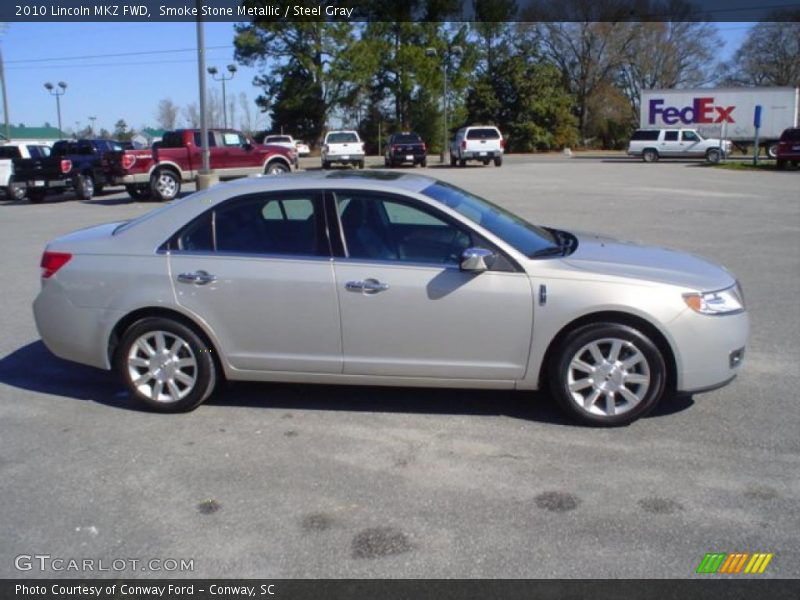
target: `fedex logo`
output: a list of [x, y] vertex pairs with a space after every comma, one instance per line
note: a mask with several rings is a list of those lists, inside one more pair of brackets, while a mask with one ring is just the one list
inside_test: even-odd
[[651, 99], [649, 103], [649, 124], [655, 124], [657, 116], [661, 115], [664, 125], [674, 125], [680, 123], [686, 124], [735, 123], [731, 112], [737, 107], [733, 106], [726, 107], [713, 105], [714, 101], [713, 97], [694, 98], [692, 105], [680, 109], [676, 107], [664, 107], [665, 99]]

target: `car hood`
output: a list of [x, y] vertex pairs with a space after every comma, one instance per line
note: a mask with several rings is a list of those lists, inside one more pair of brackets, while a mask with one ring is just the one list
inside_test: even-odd
[[562, 260], [572, 267], [600, 274], [640, 279], [684, 287], [700, 291], [711, 291], [727, 288], [735, 283], [735, 278], [725, 268], [700, 257], [674, 250], [637, 244], [589, 233], [573, 232], [578, 239], [578, 246], [575, 252]]

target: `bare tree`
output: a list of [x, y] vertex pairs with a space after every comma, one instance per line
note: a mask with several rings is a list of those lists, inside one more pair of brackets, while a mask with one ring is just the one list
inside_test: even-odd
[[166, 98], [159, 101], [156, 115], [156, 119], [160, 127], [166, 130], [174, 129], [176, 124], [179, 113], [179, 109], [177, 105], [175, 105], [171, 99]]
[[638, 115], [641, 91], [649, 89], [690, 87], [707, 84], [716, 78], [718, 66], [714, 59], [721, 42], [715, 26], [709, 23], [682, 21], [664, 22], [634, 23], [629, 25], [632, 31], [631, 38], [620, 66], [618, 84], [629, 100], [633, 111]]
[[197, 103], [192, 103], [183, 108], [183, 113], [184, 119], [189, 128], [196, 128], [200, 127], [200, 114]]
[[252, 108], [245, 92], [240, 92], [238, 98], [240, 107], [242, 110], [242, 116], [240, 122], [240, 126], [244, 132], [252, 134], [255, 130], [254, 125]]
[[732, 61], [726, 65], [726, 74], [723, 78], [724, 83], [744, 85], [800, 86], [800, 11], [785, 12], [774, 15], [781, 21], [757, 23], [750, 31], [746, 40], [734, 55]]

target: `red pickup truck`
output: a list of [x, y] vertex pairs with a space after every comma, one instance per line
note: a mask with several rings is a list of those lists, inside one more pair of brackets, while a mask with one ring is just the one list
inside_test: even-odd
[[[130, 149], [119, 152], [107, 153], [103, 158], [104, 171], [112, 184], [124, 185], [133, 199], [142, 199], [152, 196], [161, 201], [173, 200], [179, 193], [182, 183], [196, 180], [197, 174], [202, 165], [200, 129], [181, 129], [165, 133], [161, 141], [154, 144], [152, 149]], [[210, 168], [223, 180], [262, 173], [271, 175], [288, 172], [297, 166], [297, 154], [295, 150], [280, 146], [257, 144], [241, 132], [228, 129], [208, 129], [208, 140], [210, 159]]]

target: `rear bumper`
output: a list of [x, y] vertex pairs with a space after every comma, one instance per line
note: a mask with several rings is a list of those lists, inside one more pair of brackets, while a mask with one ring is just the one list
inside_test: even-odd
[[491, 160], [495, 158], [502, 157], [503, 151], [489, 150], [487, 151], [462, 151], [461, 155], [461, 159], [466, 160]]
[[107, 352], [108, 344], [108, 335], [116, 322], [123, 314], [101, 309], [77, 307], [68, 300], [59, 282], [54, 279], [46, 280], [33, 305], [33, 310], [36, 327], [46, 347], [55, 355], [64, 359], [104, 369], [111, 367]]
[[391, 162], [398, 163], [409, 162], [420, 163], [426, 160], [426, 153], [420, 151], [416, 152], [396, 152], [390, 153], [388, 157]]
[[26, 188], [34, 190], [64, 190], [72, 187], [72, 181], [64, 179], [47, 180], [27, 179], [25, 182]]
[[322, 157], [322, 162], [335, 163], [354, 163], [359, 162], [364, 160], [365, 156], [362, 152], [361, 154], [333, 155], [326, 155]]

